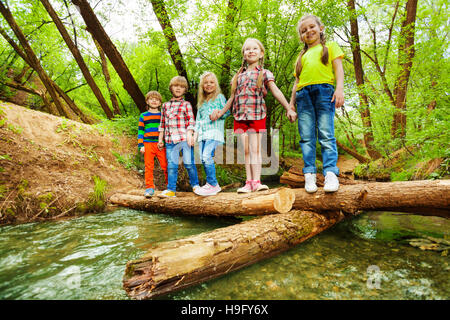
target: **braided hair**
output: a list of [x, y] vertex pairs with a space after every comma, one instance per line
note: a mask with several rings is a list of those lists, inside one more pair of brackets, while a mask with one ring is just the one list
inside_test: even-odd
[[[244, 55], [244, 50], [248, 42], [253, 41], [257, 43], [263, 55], [259, 60], [259, 65], [261, 68], [258, 75], [257, 82], [257, 88], [261, 88], [262, 87], [263, 77], [264, 61], [264, 57], [265, 49], [262, 43], [258, 39], [252, 38], [247, 38], [244, 43], [241, 50], [242, 55]], [[240, 74], [246, 69], [247, 65], [247, 63], [243, 57], [240, 69], [238, 71], [234, 76], [232, 80], [231, 91], [233, 95], [235, 91], [237, 86], [237, 81]]]
[[[327, 65], [329, 56], [328, 47], [325, 45], [326, 41], [326, 37], [325, 35], [321, 30], [320, 35], [320, 45], [321, 43], [323, 49], [322, 50], [321, 62], [325, 65]], [[299, 79], [302, 67], [302, 57], [306, 52], [309, 49], [307, 43], [304, 43], [304, 47], [300, 53], [300, 54], [296, 62], [295, 71], [296, 78]], [[320, 19], [317, 16], [313, 15], [304, 15], [299, 21], [297, 27], [297, 29], [300, 39], [302, 39], [301, 35], [301, 31], [300, 28], [303, 21], [309, 18], [313, 18], [319, 27], [323, 27], [324, 26]]]

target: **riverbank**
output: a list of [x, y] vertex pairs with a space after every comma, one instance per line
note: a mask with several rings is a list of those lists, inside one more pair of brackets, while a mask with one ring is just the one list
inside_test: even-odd
[[9, 103], [1, 102], [0, 108], [0, 224], [21, 223], [46, 220], [81, 215], [91, 212], [98, 212], [103, 210], [108, 196], [113, 192], [142, 187], [143, 180], [135, 170], [127, 170], [122, 163], [136, 153], [136, 138], [123, 135], [117, 136], [99, 127], [87, 125], [41, 112], [32, 110]]

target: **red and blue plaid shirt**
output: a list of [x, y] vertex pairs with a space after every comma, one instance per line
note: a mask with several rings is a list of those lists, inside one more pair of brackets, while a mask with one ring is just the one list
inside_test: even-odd
[[[269, 81], [274, 81], [274, 77], [271, 71], [262, 68], [258, 65], [255, 69], [248, 71], [245, 70], [238, 76], [237, 85], [233, 102], [233, 115], [236, 121], [251, 120], [260, 120], [266, 118], [266, 107], [264, 99], [267, 93], [267, 88]], [[257, 80], [260, 71], [263, 71], [263, 83], [261, 88], [257, 88]]]
[[195, 124], [194, 116], [191, 104], [183, 99], [177, 99], [173, 98], [169, 101], [164, 103], [161, 108], [161, 121], [159, 131], [164, 131], [165, 142], [175, 144], [187, 140], [186, 136], [187, 130], [194, 130]]

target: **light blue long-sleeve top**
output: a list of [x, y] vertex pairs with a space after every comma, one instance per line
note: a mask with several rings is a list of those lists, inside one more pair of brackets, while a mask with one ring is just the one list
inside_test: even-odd
[[215, 121], [210, 120], [209, 116], [213, 111], [217, 109], [221, 109], [225, 106], [226, 102], [226, 98], [223, 94], [219, 94], [213, 101], [206, 101], [200, 106], [198, 106], [195, 128], [194, 130], [198, 133], [198, 141], [206, 140], [210, 139], [219, 141], [224, 143], [224, 123], [226, 118], [231, 114], [230, 109], [220, 118]]

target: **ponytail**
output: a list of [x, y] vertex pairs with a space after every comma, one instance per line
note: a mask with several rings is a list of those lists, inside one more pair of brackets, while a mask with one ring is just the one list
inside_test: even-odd
[[323, 48], [322, 53], [321, 61], [325, 66], [326, 64], [327, 66], [329, 57], [328, 48], [325, 44], [326, 42], [326, 38], [323, 32], [321, 32], [320, 35], [320, 42]]

